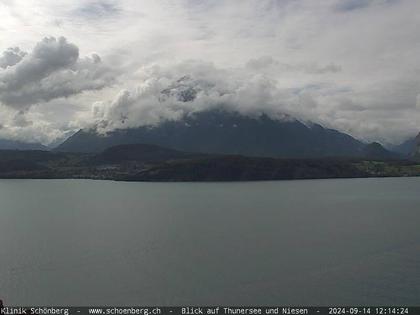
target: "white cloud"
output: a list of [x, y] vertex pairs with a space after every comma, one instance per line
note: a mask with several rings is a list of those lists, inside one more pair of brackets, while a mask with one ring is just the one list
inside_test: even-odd
[[[369, 140], [398, 141], [409, 135], [417, 133], [420, 125], [417, 96], [420, 92], [420, 67], [418, 63], [420, 35], [419, 1], [405, 0], [283, 0], [200, 1], [184, 0], [47, 0], [43, 1], [15, 0], [0, 3], [0, 50], [5, 52], [0, 58], [0, 99], [7, 110], [24, 111], [24, 117], [35, 126], [42, 123], [44, 127], [33, 131], [37, 138], [47, 139], [90, 124], [100, 118], [119, 117], [116, 113], [127, 116], [125, 124], [159, 120], [161, 116], [175, 118], [191, 104], [177, 104], [173, 97], [155, 104], [157, 92], [189, 73], [201, 89], [193, 106], [208, 106], [218, 98], [245, 111], [263, 106], [272, 112], [284, 112], [319, 122]], [[58, 42], [46, 49], [52, 53], [62, 49], [60, 58], [51, 63], [34, 62], [32, 49], [40, 39], [48, 36], [64, 36], [77, 45], [79, 55], [85, 56], [96, 50], [103, 61], [96, 63], [97, 57], [76, 57], [70, 43], [60, 46]], [[11, 118], [4, 124], [3, 131], [20, 122]], [[108, 122], [108, 128], [121, 126], [120, 120]], [[15, 135], [31, 127], [16, 126]], [[186, 66], [185, 60], [204, 60]], [[94, 102], [96, 115], [91, 114], [91, 106]], [[217, 96], [224, 88], [228, 93]], [[215, 85], [201, 87], [205, 83]], [[7, 47], [21, 47], [16, 50]]]

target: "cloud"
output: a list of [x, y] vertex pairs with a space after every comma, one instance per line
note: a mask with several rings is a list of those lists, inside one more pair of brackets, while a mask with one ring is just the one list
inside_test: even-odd
[[[396, 142], [419, 131], [420, 117], [417, 96], [420, 92], [420, 70], [418, 60], [420, 49], [419, 1], [387, 0], [283, 0], [252, 0], [230, 1], [192, 0], [106, 0], [38, 1], [14, 0], [0, 3], [0, 52], [0, 95], [0, 121], [4, 135], [32, 137], [46, 141], [91, 125], [102, 118], [110, 129], [130, 124], [158, 121], [164, 117], [175, 119], [188, 110], [197, 110], [221, 102], [245, 112], [264, 109], [274, 114], [282, 112], [344, 131], [363, 139]], [[34, 47], [40, 39], [51, 35], [58, 39], [46, 50], [63, 49], [63, 53], [53, 53], [64, 65], [53, 65], [41, 58], [34, 58]], [[78, 57], [72, 59], [74, 52], [69, 42], [61, 46], [57, 43], [62, 35], [77, 45]], [[21, 118], [12, 119], [19, 111], [29, 123], [26, 127]], [[94, 102], [96, 107], [94, 115], [91, 107]], [[203, 60], [188, 63], [184, 60]], [[91, 55], [95, 51], [101, 58]], [[19, 50], [7, 48], [18, 46]]]
[[13, 67], [10, 68], [0, 73], [1, 90], [2, 94], [8, 90], [17, 90], [33, 82], [41, 80], [54, 72], [68, 67], [74, 64], [78, 58], [79, 52], [77, 46], [70, 44], [63, 38], [57, 40], [54, 38], [46, 38], [36, 45], [33, 51], [28, 57], [23, 59]]
[[97, 90], [109, 85], [113, 82], [113, 75], [112, 71], [102, 63], [100, 57], [95, 54], [90, 57], [79, 58], [79, 50], [77, 46], [68, 42], [65, 38], [61, 37], [57, 39], [53, 37], [45, 38], [36, 45], [30, 54], [24, 54], [18, 48], [11, 50], [7, 50], [2, 56], [8, 56], [9, 66], [0, 72], [0, 100], [3, 104], [17, 108], [24, 108], [39, 102], [47, 102], [54, 99], [65, 97], [81, 93], [88, 90]]
[[116, 2], [114, 1], [106, 1], [102, 0], [100, 1], [90, 1], [84, 2], [81, 6], [74, 10], [72, 14], [76, 16], [87, 18], [99, 19], [111, 17], [119, 14], [121, 11]]
[[25, 115], [25, 112], [23, 111], [18, 111], [14, 116], [12, 119], [13, 125], [17, 127], [25, 127], [33, 125], [33, 123], [32, 121], [28, 121]]
[[18, 63], [25, 57], [26, 53], [22, 51], [17, 47], [13, 48], [10, 48], [3, 52], [2, 56], [0, 58], [0, 68], [4, 69], [15, 65]]
[[0, 105], [0, 110], [2, 114], [0, 117], [0, 139], [9, 139], [26, 142], [50, 143], [55, 138], [59, 136], [60, 132], [58, 129], [54, 128], [53, 124], [42, 120], [40, 116], [32, 112], [22, 111], [16, 111], [8, 107]]
[[371, 0], [339, 0], [335, 7], [338, 11], [351, 11], [367, 7], [374, 1]]
[[335, 5], [335, 9], [342, 12], [353, 11], [365, 8], [374, 5], [381, 5], [392, 4], [401, 0], [339, 0]]
[[[399, 90], [391, 89], [395, 82], [373, 85], [363, 89], [353, 89], [333, 83], [309, 83], [293, 88], [283, 86], [281, 81], [272, 76], [276, 71], [257, 72], [255, 66], [278, 69], [278, 64], [271, 58], [265, 57], [257, 60], [252, 60], [243, 67], [229, 68], [220, 68], [211, 63], [196, 61], [191, 61], [166, 65], [154, 65], [142, 68], [139, 74], [139, 84], [135, 88], [122, 90], [110, 101], [94, 102], [91, 110], [90, 127], [96, 128], [98, 132], [105, 133], [117, 129], [134, 128], [146, 125], [155, 125], [166, 120], [177, 120], [200, 111], [216, 108], [239, 112], [245, 115], [267, 114], [276, 119], [297, 119], [304, 122], [315, 122], [331, 128], [342, 130], [367, 141], [378, 140], [385, 141], [383, 126], [388, 126], [389, 131], [388, 136], [403, 133], [403, 130], [415, 130], [415, 123], [398, 127], [398, 123], [406, 119], [410, 112], [415, 111], [417, 91], [416, 86], [419, 82], [399, 82]], [[410, 104], [405, 108], [400, 104]], [[298, 67], [299, 71], [305, 68]]]
[[282, 73], [287, 72], [302, 72], [308, 74], [317, 74], [334, 73], [342, 71], [342, 67], [333, 63], [321, 66], [316, 63], [306, 63], [292, 64], [282, 63], [276, 60], [271, 56], [263, 56], [259, 58], [254, 58], [250, 60], [246, 63], [246, 67], [255, 71], [264, 71], [268, 70], [273, 71], [277, 71]]
[[[289, 119], [293, 117], [305, 121], [310, 120], [319, 121], [315, 97], [327, 92], [325, 87], [309, 85], [296, 89], [284, 88], [280, 86], [275, 78], [253, 71], [249, 71], [249, 62], [245, 67], [235, 68], [218, 68], [214, 64], [200, 61], [189, 61], [170, 65], [154, 65], [142, 68], [139, 79], [140, 83], [137, 87], [130, 90], [125, 89], [119, 92], [112, 101], [95, 102], [92, 106], [92, 127], [96, 128], [102, 134], [116, 129], [133, 128], [145, 125], [154, 125], [166, 120], [177, 120], [187, 115], [206, 110], [216, 108], [239, 112], [246, 115], [253, 115], [264, 113], [278, 119]], [[308, 113], [311, 109], [315, 113]]]

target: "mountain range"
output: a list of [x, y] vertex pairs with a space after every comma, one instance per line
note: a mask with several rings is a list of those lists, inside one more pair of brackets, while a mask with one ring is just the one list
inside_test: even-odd
[[[144, 144], [155, 145], [178, 151], [212, 154], [239, 155], [255, 157], [292, 158], [324, 158], [328, 157], [341, 158], [396, 159], [400, 156], [407, 157], [413, 156], [420, 139], [414, 139], [400, 146], [395, 147], [396, 153], [387, 150], [380, 143], [365, 143], [345, 133], [310, 122], [303, 122], [293, 117], [286, 115], [274, 118], [266, 113], [255, 114], [244, 114], [220, 104], [212, 109], [202, 110], [194, 109], [194, 103], [201, 94], [206, 94], [212, 85], [208, 82], [196, 79], [188, 75], [177, 79], [159, 92], [158, 99], [163, 102], [169, 99], [179, 103], [181, 107], [185, 103], [191, 110], [178, 120], [162, 120], [159, 124], [136, 126], [131, 120], [129, 127], [111, 130], [105, 133], [97, 131], [99, 125], [107, 126], [107, 120], [103, 121], [89, 129], [81, 129], [52, 150], [57, 152], [90, 153], [99, 153], [111, 147], [126, 144]], [[11, 141], [0, 141], [0, 149], [29, 150], [48, 150], [45, 146]], [[121, 125], [127, 124], [126, 119], [121, 117]], [[119, 119], [117, 114], [113, 119]]]
[[95, 129], [85, 130], [80, 130], [61, 144], [55, 150], [61, 152], [73, 152], [98, 153], [113, 146], [124, 144], [152, 144], [180, 151], [215, 154], [235, 154], [249, 156], [293, 158], [355, 157], [363, 157], [385, 159], [397, 158], [396, 154], [385, 149], [378, 143], [366, 144], [344, 133], [312, 123], [307, 124], [295, 119], [288, 118], [281, 120], [271, 118], [265, 114], [250, 116], [231, 111], [216, 109], [189, 114], [176, 121], [165, 121], [157, 125], [115, 130], [104, 135], [97, 133]]

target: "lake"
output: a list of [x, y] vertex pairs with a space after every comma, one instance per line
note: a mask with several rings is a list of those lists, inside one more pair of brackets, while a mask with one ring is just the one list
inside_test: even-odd
[[9, 305], [228, 305], [329, 305], [333, 304], [350, 305], [377, 304], [420, 305], [420, 178], [388, 178], [384, 179], [349, 179], [228, 183], [134, 183], [81, 180], [0, 180], [0, 297]]

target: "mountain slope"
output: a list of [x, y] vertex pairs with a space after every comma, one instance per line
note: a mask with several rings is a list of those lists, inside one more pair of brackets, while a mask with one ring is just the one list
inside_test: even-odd
[[341, 178], [366, 177], [370, 174], [359, 169], [356, 163], [352, 163], [344, 160], [317, 160], [281, 159], [250, 157], [235, 156], [209, 156], [211, 157], [191, 160], [177, 160], [157, 165], [143, 170], [135, 174], [127, 176], [124, 180], [133, 181], [232, 181], [265, 180], [299, 179], [320, 178]]
[[0, 139], [0, 150], [48, 150], [47, 147], [43, 146], [42, 144], [36, 143], [29, 143], [17, 141], [12, 140]]
[[393, 159], [397, 159], [401, 156], [397, 153], [386, 150], [380, 143], [374, 142], [364, 146], [363, 151], [363, 157], [369, 159], [378, 159], [382, 160]]
[[414, 142], [412, 150], [409, 156], [415, 160], [419, 161], [420, 159], [420, 133], [414, 138]]
[[196, 113], [178, 121], [166, 121], [157, 126], [147, 126], [131, 129], [117, 130], [105, 135], [99, 135], [93, 130], [80, 130], [55, 149], [59, 151], [68, 152], [99, 152], [114, 145], [142, 143], [158, 145], [173, 149], [191, 152], [225, 154], [240, 154], [250, 156], [283, 157], [296, 157], [359, 156], [363, 154], [364, 144], [348, 135], [316, 124], [309, 126], [295, 120], [275, 120], [263, 114], [258, 117], [245, 116], [235, 112], [229, 112], [221, 110], [213, 110]]
[[130, 162], [140, 162], [144, 163], [151, 162], [155, 163], [169, 160], [199, 158], [205, 155], [202, 154], [190, 153], [165, 148], [154, 145], [143, 144], [129, 144], [125, 145], [120, 145], [108, 148], [95, 156], [90, 160], [95, 163], [105, 163], [114, 164]]
[[404, 156], [410, 156], [415, 148], [416, 144], [416, 137], [414, 137], [408, 139], [402, 143], [398, 145], [391, 147], [392, 151], [396, 152], [403, 155]]

